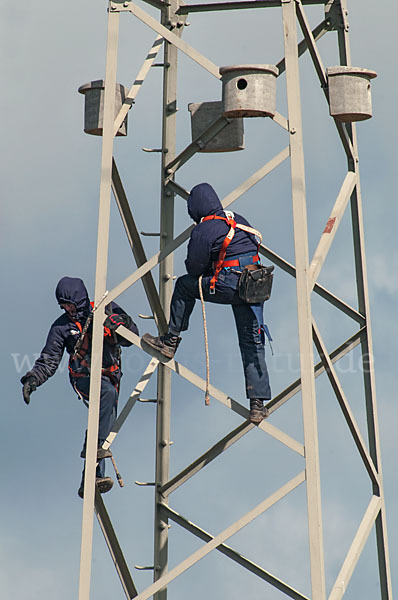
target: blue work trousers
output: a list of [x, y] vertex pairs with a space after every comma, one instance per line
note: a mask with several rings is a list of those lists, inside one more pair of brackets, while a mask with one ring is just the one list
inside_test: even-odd
[[[98, 436], [98, 446], [102, 446], [112, 428], [117, 416], [117, 411], [118, 391], [108, 377], [102, 375], [101, 379], [100, 402], [99, 427]], [[71, 377], [71, 383], [78, 395], [87, 402], [89, 398], [90, 378], [88, 375], [87, 377], [75, 378]], [[101, 459], [98, 464], [96, 473], [97, 477], [104, 477], [105, 473], [105, 459]]]
[[[271, 399], [271, 393], [267, 368], [265, 360], [265, 350], [260, 333], [260, 325], [250, 305], [240, 299], [237, 289], [239, 278], [239, 274], [228, 269], [222, 269], [217, 280], [214, 294], [210, 294], [210, 285], [211, 275], [202, 277], [202, 287], [204, 300], [208, 302], [231, 305], [235, 320], [244, 372], [247, 398], [259, 398], [267, 400]], [[177, 334], [188, 329], [190, 316], [193, 310], [196, 299], [200, 298], [199, 293], [198, 278], [188, 274], [177, 278], [171, 302], [169, 330]]]

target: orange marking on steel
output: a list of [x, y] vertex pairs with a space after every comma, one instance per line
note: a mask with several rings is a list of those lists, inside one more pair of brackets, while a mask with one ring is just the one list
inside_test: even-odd
[[336, 220], [336, 217], [332, 217], [328, 219], [326, 226], [323, 233], [331, 233], [332, 230]]

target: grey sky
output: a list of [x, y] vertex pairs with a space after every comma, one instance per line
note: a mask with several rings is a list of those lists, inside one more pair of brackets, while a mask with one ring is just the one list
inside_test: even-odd
[[[58, 373], [34, 394], [29, 408], [23, 403], [19, 381], [43, 346], [50, 325], [59, 314], [53, 290], [62, 275], [82, 277], [93, 295], [95, 264], [101, 139], [83, 134], [83, 98], [76, 90], [81, 84], [104, 77], [106, 22], [106, 2], [87, 0], [77, 4], [3, 3], [0, 27], [2, 91], [0, 98], [3, 196], [0, 241], [2, 249], [2, 311], [3, 401], [1, 405], [3, 442], [1, 511], [2, 527], [0, 589], [4, 598], [32, 600], [54, 597], [60, 600], [77, 598], [82, 503], [77, 494], [82, 462], [79, 457], [87, 415], [68, 382], [66, 361]], [[395, 363], [398, 249], [396, 243], [395, 139], [396, 49], [395, 24], [398, 14], [396, 3], [349, 0], [349, 16], [353, 65], [373, 69], [379, 74], [372, 84], [374, 118], [358, 125], [359, 150], [375, 354], [376, 379], [393, 585], [398, 585], [397, 444], [397, 371]], [[257, 429], [173, 496], [171, 506], [204, 529], [215, 535], [304, 468], [301, 459]], [[317, 385], [328, 590], [333, 584], [369, 499], [370, 487], [327, 381], [321, 377]], [[113, 447], [127, 487], [113, 490], [105, 499], [129, 566], [152, 564], [153, 489], [134, 486], [134, 480], [153, 481], [155, 416], [154, 405], [137, 405]], [[141, 152], [141, 148], [160, 145], [161, 68], [152, 70], [129, 116], [129, 136], [115, 141], [115, 154], [139, 230], [154, 231], [159, 227], [159, 156]], [[310, 255], [314, 250], [344, 177], [345, 161], [308, 56], [302, 59], [303, 116], [309, 219]], [[303, 593], [310, 595], [304, 485], [229, 541], [230, 545]], [[278, 62], [283, 55], [280, 9], [190, 16], [184, 38], [218, 65]], [[285, 133], [268, 119], [245, 120], [246, 150], [223, 155], [200, 155], [181, 169], [177, 181], [186, 188], [207, 180], [224, 196], [288, 144]], [[173, 376], [172, 475], [239, 424], [239, 419], [214, 400], [206, 409], [202, 392]], [[289, 171], [287, 162], [233, 206], [263, 232], [265, 244], [294, 263]], [[281, 594], [214, 552], [170, 586], [170, 598], [283, 598]], [[274, 395], [299, 375], [294, 281], [277, 271], [272, 301], [266, 307], [266, 318], [274, 339], [274, 356], [266, 352]], [[231, 310], [209, 306], [208, 311], [212, 383], [245, 405], [243, 378]], [[182, 55], [179, 75], [178, 151], [190, 141], [189, 102], [221, 99], [221, 84]], [[319, 280], [344, 299], [355, 304], [350, 226], [346, 217]], [[127, 13], [122, 15], [118, 80], [128, 86], [134, 79], [155, 35]], [[96, 600], [124, 597], [100, 532], [95, 523], [92, 595]], [[372, 533], [345, 597], [349, 600], [375, 600], [378, 596], [374, 537]], [[108, 288], [129, 274], [135, 266], [117, 214], [113, 206]], [[366, 434], [358, 352], [339, 365], [339, 375], [365, 438]], [[352, 324], [314, 297], [314, 312], [330, 350], [354, 332]], [[204, 376], [203, 336], [200, 310], [197, 306], [179, 358], [187, 367]], [[120, 400], [121, 407], [150, 359], [134, 348], [124, 351], [124, 375]], [[301, 398], [294, 398], [272, 417], [272, 423], [302, 442]], [[141, 332], [154, 331], [152, 323], [138, 319], [138, 313], [149, 313], [140, 282], [120, 298], [120, 304], [136, 319]], [[170, 530], [170, 566], [174, 566], [201, 544], [174, 524]], [[326, 66], [338, 64], [334, 33], [318, 43]], [[176, 233], [190, 224], [183, 199], [176, 198]], [[139, 591], [150, 584], [150, 573], [131, 570]], [[284, 79], [278, 79], [278, 111], [286, 115]], [[175, 254], [175, 275], [184, 272], [185, 247]], [[322, 19], [322, 9], [314, 6], [307, 11], [312, 26]], [[148, 257], [156, 251], [156, 238], [143, 239]], [[156, 391], [152, 381], [145, 395], [150, 398]], [[141, 3], [155, 17], [157, 11]]]

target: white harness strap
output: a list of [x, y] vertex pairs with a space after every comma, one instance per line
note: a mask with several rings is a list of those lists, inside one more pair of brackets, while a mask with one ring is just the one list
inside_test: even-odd
[[[250, 233], [254, 235], [260, 240], [260, 245], [262, 242], [262, 234], [257, 230], [249, 226], [244, 225], [242, 224], [236, 223], [236, 228], [238, 228], [246, 232]], [[226, 216], [226, 218], [230, 220], [230, 219], [235, 220], [235, 216], [233, 211], [225, 210], [224, 212]], [[234, 238], [233, 237], [235, 232], [233, 228], [231, 227], [230, 231], [228, 232], [227, 236], [230, 239]], [[204, 217], [203, 216], [200, 222], [202, 222], [206, 218]]]

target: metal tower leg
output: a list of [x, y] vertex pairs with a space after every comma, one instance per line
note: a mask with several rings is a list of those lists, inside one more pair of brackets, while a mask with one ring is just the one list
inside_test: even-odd
[[304, 431], [306, 466], [308, 518], [312, 591], [312, 600], [326, 600], [325, 582], [321, 505], [318, 441], [312, 333], [311, 294], [309, 275], [309, 265], [304, 163], [302, 132], [296, 16], [296, 8], [294, 0], [282, 0], [288, 108], [290, 139], [292, 189], [296, 274], [298, 321]]
[[79, 600], [89, 600], [90, 588], [95, 481], [96, 460], [98, 439], [99, 412], [103, 345], [103, 323], [105, 315], [103, 302], [106, 290], [110, 211], [114, 113], [119, 23], [119, 14], [109, 12], [105, 86], [103, 135], [102, 142], [101, 174], [99, 212], [95, 292], [95, 306], [99, 308], [94, 312], [93, 326], [91, 375], [90, 380], [88, 426], [83, 509], [79, 591]]
[[[156, 428], [156, 475], [154, 533], [154, 582], [167, 573], [168, 565], [168, 522], [160, 512], [160, 503], [163, 499], [159, 489], [169, 480], [170, 442], [171, 382], [171, 371], [159, 363], [158, 372], [157, 419]], [[175, 158], [177, 95], [177, 48], [165, 40], [164, 46], [162, 139], [160, 236], [160, 250], [173, 240], [174, 234], [174, 194], [166, 186], [166, 164]], [[169, 309], [173, 288], [173, 255], [169, 254], [160, 264], [159, 271], [159, 295], [167, 322], [169, 317]], [[162, 24], [167, 27], [175, 18], [175, 12], [179, 5], [177, 1], [173, 0], [167, 10], [163, 12]], [[167, 600], [167, 587], [154, 595], [155, 600]]]
[[[389, 558], [387, 528], [382, 473], [380, 444], [375, 382], [373, 354], [373, 345], [370, 315], [368, 285], [363, 224], [362, 203], [360, 185], [358, 151], [356, 127], [354, 123], [347, 126], [348, 131], [354, 151], [354, 159], [348, 159], [348, 169], [356, 173], [356, 186], [351, 197], [351, 210], [358, 303], [359, 310], [366, 320], [366, 335], [361, 343], [362, 353], [362, 360], [365, 394], [369, 448], [370, 454], [379, 476], [379, 484], [373, 484], [373, 494], [381, 498], [381, 508], [375, 522], [378, 558], [381, 593], [382, 600], [393, 600]], [[338, 36], [340, 59], [342, 65], [351, 66], [351, 57], [347, 18], [348, 13], [346, 0], [341, 0], [342, 25], [338, 30]]]

